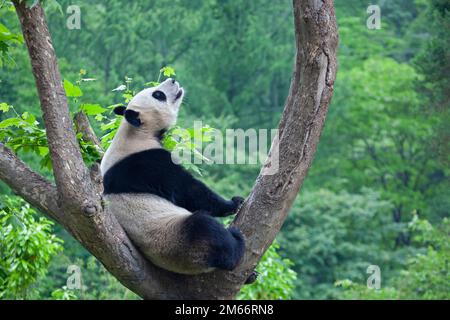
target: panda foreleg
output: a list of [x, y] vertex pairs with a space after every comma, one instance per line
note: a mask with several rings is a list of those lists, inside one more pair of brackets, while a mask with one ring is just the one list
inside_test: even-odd
[[225, 199], [216, 193], [200, 181], [192, 177], [191, 183], [189, 188], [185, 189], [184, 198], [185, 208], [190, 211], [193, 212], [200, 210], [206, 211], [216, 217], [224, 217], [236, 213], [238, 209], [244, 201], [244, 199], [240, 197], [234, 197], [230, 200]]

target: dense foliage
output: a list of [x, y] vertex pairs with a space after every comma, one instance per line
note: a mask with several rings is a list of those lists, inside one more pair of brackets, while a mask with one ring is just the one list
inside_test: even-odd
[[379, 290], [371, 290], [360, 284], [355, 283], [348, 279], [336, 282], [336, 285], [345, 289], [341, 296], [348, 299], [441, 299], [448, 300], [450, 289], [450, 272], [448, 264], [450, 260], [450, 243], [448, 239], [450, 232], [450, 222], [448, 218], [444, 219], [442, 225], [434, 228], [428, 221], [418, 219], [417, 215], [410, 224], [410, 228], [414, 236], [414, 240], [427, 247], [422, 253], [418, 253], [407, 261], [407, 268], [391, 280], [392, 285], [384, 287]]
[[[368, 29], [366, 25], [368, 2], [361, 0], [335, 1], [340, 35], [339, 70], [332, 104], [316, 157], [304, 186], [279, 236], [277, 245], [271, 247], [258, 267], [260, 278], [255, 284], [243, 288], [238, 298], [257, 299], [277, 298], [338, 299], [449, 299], [449, 207], [450, 203], [449, 154], [449, 20], [450, 3], [445, 0], [381, 1], [381, 29]], [[229, 128], [276, 128], [288, 89], [294, 50], [291, 1], [197, 0], [78, 1], [81, 11], [80, 30], [66, 28], [68, 0], [45, 1], [47, 16], [72, 112], [86, 111], [103, 147], [107, 147], [120, 120], [110, 112], [116, 105], [126, 103], [137, 89], [153, 85], [168, 76], [175, 76], [187, 90], [186, 101], [181, 109], [178, 127], [172, 129], [163, 142], [168, 149], [199, 147], [191, 142], [193, 120], [202, 120], [205, 143], [214, 127], [222, 132]], [[137, 297], [118, 283], [100, 264], [58, 225], [53, 226], [17, 197], [4, 185], [0, 185], [2, 193], [0, 213], [0, 298], [81, 299], [129, 299]], [[34, 169], [51, 179], [51, 165], [33, 77], [17, 18], [9, 2], [0, 2], [0, 140], [16, 152]], [[226, 197], [248, 194], [259, 171], [259, 165], [198, 165], [189, 167]], [[88, 164], [101, 157], [101, 151], [78, 135], [83, 155]], [[381, 271], [381, 289], [368, 289], [366, 285], [369, 265], [377, 265]], [[68, 268], [72, 264], [81, 269], [82, 285], [79, 289], [67, 288]]]
[[62, 241], [52, 234], [52, 227], [53, 223], [43, 217], [37, 217], [36, 212], [32, 209], [19, 198], [5, 197], [2, 199], [0, 210], [0, 227], [2, 232], [0, 234], [0, 298], [20, 298], [25, 299], [33, 296], [37, 290], [31, 286], [38, 278], [45, 276], [49, 262], [54, 256], [62, 250]]

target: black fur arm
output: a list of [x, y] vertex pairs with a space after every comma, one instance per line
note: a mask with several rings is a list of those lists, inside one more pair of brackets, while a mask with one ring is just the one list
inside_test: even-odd
[[152, 149], [145, 151], [136, 153], [129, 156], [117, 163], [107, 171], [103, 179], [105, 194], [124, 193], [148, 193], [157, 195], [170, 201], [176, 205], [184, 208], [192, 212], [200, 210], [208, 212], [214, 216], [226, 216], [235, 213], [238, 208], [242, 203], [243, 199], [239, 197], [235, 197], [230, 200], [226, 200], [207, 187], [204, 183], [196, 179], [179, 165], [173, 163], [169, 152], [163, 149]]
[[183, 193], [184, 199], [182, 207], [192, 212], [199, 210], [210, 212], [212, 216], [222, 217], [230, 215], [235, 213], [244, 200], [242, 197], [234, 197], [230, 200], [226, 200], [212, 190], [202, 182], [196, 179], [188, 173], [185, 172], [186, 183], [184, 187], [186, 188]]

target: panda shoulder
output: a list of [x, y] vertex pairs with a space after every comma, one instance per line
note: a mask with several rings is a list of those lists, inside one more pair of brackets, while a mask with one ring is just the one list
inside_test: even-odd
[[150, 149], [132, 154], [124, 158], [116, 163], [107, 171], [105, 175], [115, 175], [120, 172], [144, 173], [149, 171], [150, 168], [153, 174], [162, 174], [165, 172], [177, 172], [180, 170], [185, 171], [181, 169], [181, 167], [172, 160], [171, 153], [163, 149]]

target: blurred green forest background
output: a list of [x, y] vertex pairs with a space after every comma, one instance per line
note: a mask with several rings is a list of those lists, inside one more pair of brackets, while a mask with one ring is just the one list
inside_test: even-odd
[[[305, 183], [277, 239], [259, 266], [260, 276], [256, 284], [244, 287], [239, 298], [255, 299], [450, 299], [449, 144], [450, 2], [446, 0], [397, 0], [393, 1], [337, 0], [335, 4], [340, 36], [339, 67], [333, 100], [314, 162]], [[195, 119], [220, 130], [231, 128], [276, 128], [287, 96], [294, 56], [294, 39], [291, 0], [147, 0], [127, 1], [59, 0], [45, 2], [48, 21], [63, 77], [83, 90], [83, 100], [97, 120], [113, 119], [106, 107], [123, 101], [123, 92], [111, 91], [125, 82], [137, 90], [158, 77], [160, 67], [171, 66], [188, 93], [178, 121], [188, 128]], [[2, 183], [0, 215], [0, 299], [133, 299], [138, 298], [106, 272], [102, 266], [58, 225], [54, 225], [14, 195]], [[21, 43], [19, 23], [13, 9], [4, 1], [0, 13], [0, 139], [15, 150], [33, 168], [50, 178], [45, 147], [35, 148], [27, 143], [40, 143], [44, 132], [33, 125], [41, 113], [26, 47]], [[260, 168], [252, 165], [202, 165], [203, 179], [224, 196], [248, 195]], [[81, 29], [71, 30], [66, 27], [68, 5], [78, 5], [81, 10]], [[366, 25], [370, 3], [381, 7], [381, 29], [369, 29]], [[379, 266], [381, 274], [381, 289], [369, 289], [366, 284], [369, 265]], [[82, 271], [82, 289], [71, 290], [66, 286], [72, 264]], [[30, 125], [22, 127], [11, 119], [15, 114]], [[102, 128], [93, 120], [97, 134], [102, 135]], [[72, 107], [76, 108], [76, 99], [71, 99]], [[79, 81], [93, 77], [97, 81]], [[23, 135], [10, 138], [21, 130]]]

